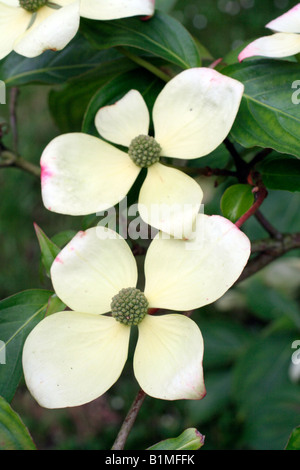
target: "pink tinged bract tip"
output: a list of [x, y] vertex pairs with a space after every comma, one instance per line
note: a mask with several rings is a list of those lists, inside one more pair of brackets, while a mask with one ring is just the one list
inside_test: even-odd
[[44, 184], [53, 176], [53, 172], [45, 165], [41, 165], [41, 180], [42, 184]]
[[239, 55], [238, 58], [239, 62], [242, 62], [244, 59], [257, 55], [257, 51], [251, 44], [245, 48]]
[[294, 14], [300, 10], [300, 3], [299, 3], [293, 7], [289, 10], [280, 16], [269, 22], [265, 27], [274, 30], [276, 30], [276, 27], [278, 20], [284, 19], [288, 19], [292, 18]]
[[63, 261], [60, 256], [58, 256], [55, 258], [55, 262], [62, 264], [63, 264]]

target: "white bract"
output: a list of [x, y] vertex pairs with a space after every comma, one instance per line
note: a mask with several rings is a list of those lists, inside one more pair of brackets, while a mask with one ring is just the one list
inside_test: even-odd
[[27, 57], [36, 57], [48, 49], [61, 50], [68, 44], [78, 31], [80, 19], [82, 17], [98, 20], [109, 20], [138, 15], [151, 16], [154, 12], [155, 0], [48, 0], [0, 0], [0, 60], [13, 51]]
[[[160, 230], [173, 235], [181, 231], [179, 227], [186, 226], [187, 221], [194, 219], [199, 210], [203, 195], [200, 187], [193, 179], [177, 169], [165, 165], [159, 162], [159, 157], [169, 157], [187, 160], [201, 157], [208, 154], [221, 144], [230, 131], [238, 111], [244, 88], [241, 83], [208, 68], [193, 68], [180, 73], [167, 83], [156, 99], [153, 110], [154, 139], [148, 136], [150, 119], [146, 104], [141, 94], [136, 90], [131, 90], [120, 100], [112, 105], [101, 108], [95, 116], [95, 125], [100, 135], [110, 142], [129, 148], [128, 153], [123, 151], [99, 138], [82, 133], [70, 133], [59, 136], [49, 143], [41, 156], [42, 184], [42, 196], [45, 207], [51, 211], [71, 215], [84, 215], [103, 211], [115, 205], [125, 197], [135, 181], [143, 166], [147, 167], [147, 174], [139, 195], [139, 212], [145, 222]], [[149, 143], [149, 154], [145, 149]], [[170, 208], [169, 214], [163, 209]]]
[[[115, 306], [112, 299], [119, 304], [125, 289], [136, 293], [137, 279], [137, 265], [131, 250], [123, 238], [115, 232], [103, 227], [96, 227], [77, 234], [59, 254], [51, 267], [51, 278], [56, 293], [72, 311], [63, 311], [47, 317], [38, 324], [27, 337], [23, 352], [23, 365], [26, 383], [31, 393], [42, 407], [59, 408], [81, 405], [95, 399], [104, 393], [118, 380], [127, 359], [131, 325], [123, 322], [129, 319], [134, 308], [130, 303], [125, 304], [126, 315], [121, 318], [107, 315]], [[150, 396], [166, 400], [189, 399], [201, 399], [205, 394], [202, 363], [204, 346], [201, 333], [195, 322], [183, 314], [173, 313], [151, 315], [147, 309], [190, 310], [209, 304], [222, 296], [239, 277], [250, 255], [250, 243], [247, 237], [228, 220], [218, 216], [199, 215], [198, 224], [199, 232], [193, 240], [163, 239], [159, 233], [151, 243], [145, 261], [145, 289], [138, 293], [148, 304], [142, 318], [138, 322], [138, 339], [134, 355], [134, 374], [141, 388]]]
[[300, 53], [300, 3], [299, 3], [289, 11], [267, 24], [266, 27], [276, 32], [275, 34], [257, 39], [249, 44], [239, 55], [239, 60], [242, 61], [247, 58], [255, 56], [262, 56], [272, 58], [277, 58], [288, 57]]

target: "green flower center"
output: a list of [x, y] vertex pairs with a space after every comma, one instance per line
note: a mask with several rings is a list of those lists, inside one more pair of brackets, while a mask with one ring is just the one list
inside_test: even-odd
[[128, 150], [128, 154], [137, 166], [144, 168], [148, 167], [159, 161], [160, 156], [161, 152], [161, 148], [159, 144], [158, 144], [153, 137], [146, 135], [140, 135], [132, 140]]
[[46, 5], [48, 1], [49, 0], [19, 0], [19, 3], [22, 8], [29, 12], [33, 13], [37, 11], [40, 8]]
[[147, 313], [148, 309], [148, 302], [145, 296], [139, 289], [133, 288], [123, 288], [118, 294], [113, 297], [111, 305], [111, 309], [112, 315], [115, 319], [123, 324], [130, 326], [139, 324], [143, 319]]

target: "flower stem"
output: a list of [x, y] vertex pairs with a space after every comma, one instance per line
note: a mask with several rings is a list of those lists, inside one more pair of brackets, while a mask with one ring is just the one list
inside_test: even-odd
[[140, 409], [146, 396], [145, 392], [140, 389], [127, 415], [123, 423], [111, 450], [123, 450], [127, 440], [129, 434], [132, 428], [137, 416]]
[[122, 47], [115, 48], [125, 56], [135, 63], [146, 69], [152, 73], [165, 82], [167, 82], [172, 78], [160, 69], [144, 59], [132, 53], [126, 49]]
[[258, 209], [262, 204], [268, 194], [267, 190], [263, 187], [257, 187], [259, 188], [254, 188], [253, 191], [255, 190], [256, 196], [256, 200], [255, 202], [247, 212], [241, 217], [237, 220], [238, 221], [234, 224], [239, 228], [252, 216], [256, 213]]

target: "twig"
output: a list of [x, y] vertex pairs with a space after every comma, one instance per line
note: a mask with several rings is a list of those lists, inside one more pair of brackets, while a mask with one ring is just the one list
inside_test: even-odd
[[250, 169], [254, 168], [255, 165], [259, 163], [268, 155], [274, 150], [270, 148], [266, 148], [256, 154], [253, 158], [249, 163], [248, 165]]
[[255, 214], [255, 216], [257, 220], [260, 224], [267, 232], [271, 237], [272, 238], [279, 240], [281, 240], [283, 236], [280, 232], [276, 229], [272, 225], [258, 209]]
[[282, 256], [288, 252], [292, 250], [300, 248], [300, 232], [298, 233], [290, 234], [286, 234], [282, 235], [282, 239], [278, 240], [270, 238], [253, 242], [251, 251], [258, 254], [249, 261], [243, 272], [237, 282], [241, 282], [262, 269], [276, 259]]
[[247, 163], [243, 160], [233, 144], [227, 137], [224, 141], [224, 144], [232, 157], [237, 170], [237, 176], [240, 183], [246, 183], [249, 172], [249, 168]]
[[112, 450], [123, 450], [130, 432], [140, 409], [146, 396], [145, 392], [142, 390], [140, 390], [137, 395], [124, 421], [119, 432], [115, 441], [112, 447]]
[[0, 153], [0, 169], [3, 168], [9, 168], [7, 167], [17, 168], [21, 169], [39, 178], [40, 178], [40, 168], [32, 163], [26, 160], [21, 157], [14, 154], [14, 153], [7, 150], [5, 150]]

